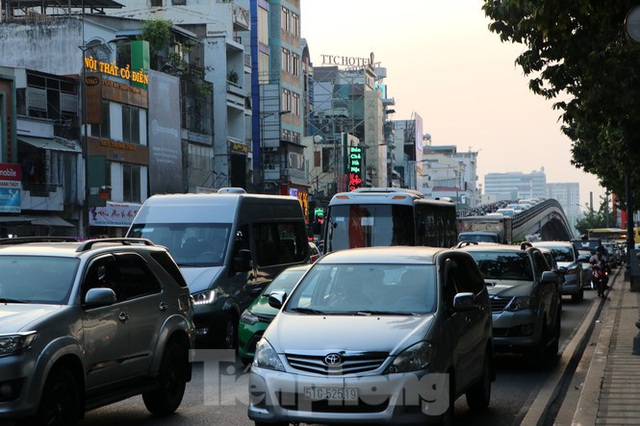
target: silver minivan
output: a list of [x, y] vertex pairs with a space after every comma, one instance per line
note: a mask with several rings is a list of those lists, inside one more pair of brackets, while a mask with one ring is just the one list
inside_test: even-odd
[[326, 254], [315, 263], [289, 295], [279, 291], [270, 294], [270, 305], [282, 308], [257, 346], [250, 376], [248, 416], [257, 424], [320, 423], [350, 422], [396, 424], [452, 421], [454, 401], [464, 393], [470, 407], [480, 409], [488, 407], [494, 377], [491, 311], [487, 289], [474, 259], [467, 252], [442, 248], [393, 246], [343, 250]]

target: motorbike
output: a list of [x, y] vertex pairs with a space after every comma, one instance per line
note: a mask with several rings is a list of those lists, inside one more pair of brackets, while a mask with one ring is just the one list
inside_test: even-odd
[[604, 298], [605, 296], [605, 291], [608, 287], [608, 270], [604, 267], [596, 264], [592, 264], [592, 283], [591, 281], [592, 288], [596, 291], [598, 296]]

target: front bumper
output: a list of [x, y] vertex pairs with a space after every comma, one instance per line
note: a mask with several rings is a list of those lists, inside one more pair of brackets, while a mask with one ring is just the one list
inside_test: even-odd
[[540, 336], [540, 328], [537, 323], [536, 317], [531, 309], [519, 311], [503, 311], [493, 313], [493, 336], [494, 348], [496, 352], [522, 352], [534, 347], [539, 344]]
[[[446, 411], [449, 401], [448, 378], [447, 374], [428, 374], [424, 371], [384, 375], [356, 376], [327, 376], [295, 374], [264, 369], [254, 365], [251, 370], [249, 387], [250, 399], [248, 410], [248, 417], [253, 421], [274, 422], [388, 424], [437, 423], [440, 415]], [[353, 400], [314, 400], [309, 398], [309, 390], [313, 388], [322, 388], [355, 390], [357, 397]]]

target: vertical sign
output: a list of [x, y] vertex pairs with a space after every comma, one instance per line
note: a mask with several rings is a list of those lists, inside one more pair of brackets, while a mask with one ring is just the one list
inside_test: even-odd
[[0, 212], [5, 213], [21, 213], [20, 203], [21, 204], [20, 196], [21, 190], [21, 167], [17, 164], [12, 164], [0, 163]]
[[362, 169], [363, 161], [362, 154], [363, 156], [362, 148], [358, 146], [348, 146], [349, 153], [348, 160], [349, 164], [348, 169], [348, 187], [349, 191], [360, 188], [362, 185]]

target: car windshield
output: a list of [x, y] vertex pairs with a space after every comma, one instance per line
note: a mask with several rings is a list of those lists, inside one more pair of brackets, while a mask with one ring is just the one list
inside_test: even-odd
[[1, 303], [17, 302], [51, 304], [67, 304], [73, 286], [73, 282], [80, 260], [73, 258], [67, 258], [43, 256], [0, 256], [0, 297]]
[[134, 224], [127, 236], [138, 238], [146, 238], [159, 245], [166, 246], [179, 266], [205, 267], [214, 266], [222, 266], [225, 258], [231, 228], [231, 224], [223, 223], [156, 223], [148, 224]]
[[533, 271], [527, 254], [523, 252], [511, 252], [507, 253], [490, 251], [486, 252], [470, 251], [477, 263], [484, 279], [495, 279], [512, 280], [533, 281]]
[[435, 267], [430, 265], [384, 264], [321, 264], [313, 267], [297, 286], [286, 304], [285, 311], [310, 314], [359, 315], [420, 315], [434, 312], [436, 304], [436, 280]]
[[264, 295], [268, 295], [275, 291], [284, 291], [289, 294], [292, 289], [306, 271], [306, 268], [291, 268], [283, 271], [267, 286], [263, 292]]

